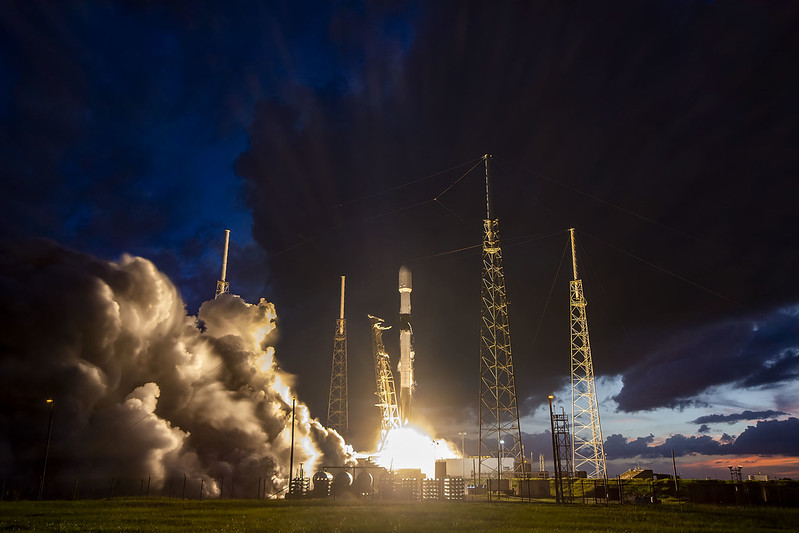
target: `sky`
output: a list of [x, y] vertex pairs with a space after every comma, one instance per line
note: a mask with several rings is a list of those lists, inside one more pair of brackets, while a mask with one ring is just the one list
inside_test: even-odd
[[[219, 275], [224, 229], [230, 229], [229, 290], [256, 307], [262, 298], [274, 305], [276, 330], [269, 336], [277, 367], [312, 416], [325, 423], [340, 275], [347, 275], [350, 443], [358, 450], [374, 447], [378, 424], [368, 313], [398, 324], [397, 272], [403, 263], [413, 270], [413, 316], [416, 356], [416, 410], [434, 433], [476, 450], [481, 243], [484, 200], [483, 154], [493, 154], [494, 207], [502, 239], [518, 402], [527, 452], [548, 454], [548, 394], [569, 411], [568, 228], [576, 228], [579, 275], [584, 284], [602, 426], [611, 475], [635, 466], [670, 472], [672, 449], [682, 476], [728, 478], [730, 464], [777, 476], [799, 477], [799, 288], [792, 281], [799, 254], [795, 232], [799, 133], [798, 7], [790, 3], [665, 1], [562, 4], [557, 2], [190, 2], [8, 1], [0, 5], [0, 196], [4, 337], [0, 354], [7, 369], [35, 364], [19, 355], [42, 336], [49, 346], [74, 346], [65, 360], [86, 360], [80, 339], [103, 326], [83, 323], [82, 336], [51, 326], [61, 312], [81, 313], [89, 304], [71, 287], [81, 263], [118, 294], [104, 263], [125, 271], [140, 256], [171, 281], [190, 318], [211, 298]], [[11, 381], [2, 392], [11, 407], [24, 396]], [[396, 327], [384, 336], [391, 357], [399, 355]], [[35, 310], [51, 298], [54, 313]], [[45, 406], [28, 414], [47, 419]], [[2, 424], [15, 426], [8, 407]], [[55, 284], [49, 261], [60, 266]]]

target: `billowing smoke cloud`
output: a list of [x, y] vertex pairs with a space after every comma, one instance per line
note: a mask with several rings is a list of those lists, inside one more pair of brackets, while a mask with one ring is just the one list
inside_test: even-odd
[[[285, 486], [289, 467], [292, 393], [290, 376], [278, 369], [270, 342], [276, 323], [275, 306], [263, 300], [253, 305], [229, 294], [203, 304], [197, 318], [188, 315], [175, 286], [147, 259], [125, 256], [117, 263], [106, 262], [41, 241], [13, 247], [5, 246], [0, 261], [0, 288], [2, 292], [2, 318], [0, 325], [0, 463], [5, 479], [38, 479], [47, 431], [47, 398], [55, 398], [55, 416], [48, 478], [152, 477], [207, 476], [205, 491], [208, 496], [220, 493], [216, 480], [265, 476], [265, 493], [277, 493]], [[295, 463], [304, 462], [307, 472], [320, 465], [341, 465], [348, 459], [342, 438], [311, 418], [307, 406], [296, 403]]]

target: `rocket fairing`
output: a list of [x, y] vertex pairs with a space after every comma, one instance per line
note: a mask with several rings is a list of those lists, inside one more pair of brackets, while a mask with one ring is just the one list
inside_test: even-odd
[[410, 321], [411, 309], [412, 276], [409, 268], [403, 264], [399, 270], [400, 316], [400, 359], [398, 367], [400, 375], [400, 415], [404, 425], [412, 420], [412, 397], [415, 385], [414, 380], [414, 352], [412, 342], [412, 329]]

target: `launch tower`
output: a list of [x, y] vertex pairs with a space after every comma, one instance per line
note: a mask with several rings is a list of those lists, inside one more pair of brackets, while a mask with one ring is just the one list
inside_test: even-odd
[[341, 276], [340, 314], [336, 322], [330, 384], [329, 400], [327, 420], [327, 426], [335, 430], [346, 440], [348, 436], [348, 391], [347, 344], [346, 321], [344, 314], [345, 276]]
[[414, 390], [414, 361], [415, 355], [413, 347], [413, 334], [410, 320], [411, 310], [412, 275], [409, 267], [402, 265], [399, 271], [400, 315], [400, 360], [398, 369], [400, 374], [400, 414], [402, 422], [406, 424], [412, 421], [412, 398]]
[[230, 230], [226, 228], [225, 235], [223, 257], [221, 273], [221, 278], [217, 282], [215, 295], [215, 299], [222, 294], [229, 292], [229, 284], [226, 280], [226, 275]]
[[570, 236], [574, 279], [570, 283], [571, 369], [572, 399], [572, 465], [575, 471], [585, 469], [589, 478], [606, 479], [606, 466], [590, 346], [586, 308], [587, 303], [583, 294], [582, 280], [578, 279], [574, 233], [574, 229], [570, 228]]
[[391, 326], [383, 326], [383, 319], [369, 315], [372, 329], [372, 346], [375, 363], [377, 405], [381, 411], [381, 441], [378, 448], [380, 452], [390, 430], [400, 428], [401, 422], [397, 402], [394, 381], [388, 354], [386, 353], [382, 338], [382, 332]]
[[[487, 153], [484, 157], [486, 172], [486, 213], [482, 251], [481, 326], [480, 367], [479, 435], [478, 456], [514, 457], [516, 468], [524, 472], [524, 453], [521, 436], [511, 349], [506, 292], [498, 225], [498, 219], [493, 218], [490, 182], [490, 157]], [[483, 460], [478, 468], [478, 477], [482, 474], [481, 469]]]

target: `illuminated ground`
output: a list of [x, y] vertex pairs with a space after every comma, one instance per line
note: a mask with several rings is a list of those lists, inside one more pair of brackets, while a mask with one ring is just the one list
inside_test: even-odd
[[615, 505], [608, 506], [505, 503], [455, 502], [408, 503], [260, 500], [236, 501], [137, 500], [103, 500], [71, 502], [0, 502], [0, 530], [85, 531], [113, 530], [118, 531], [368, 531], [531, 531], [725, 531], [794, 530], [799, 520], [799, 509], [702, 506], [684, 504], [651, 506]]

